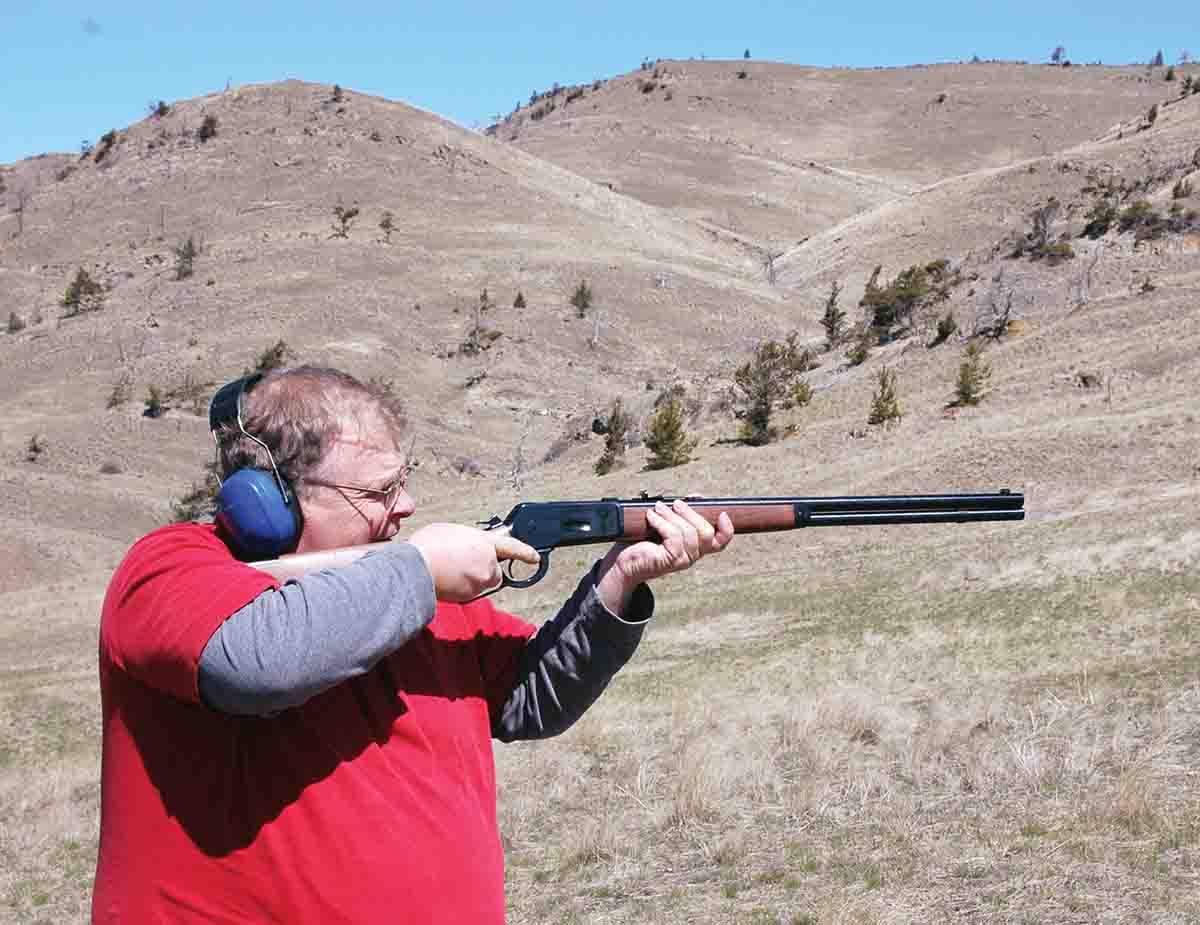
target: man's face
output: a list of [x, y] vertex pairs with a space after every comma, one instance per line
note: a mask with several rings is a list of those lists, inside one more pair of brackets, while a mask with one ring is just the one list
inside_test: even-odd
[[415, 511], [415, 503], [405, 486], [409, 461], [387, 435], [384, 428], [365, 432], [361, 430], [345, 433], [335, 442], [316, 476], [306, 480], [300, 496], [305, 525], [296, 552], [309, 552], [391, 539], [399, 531], [401, 522]]

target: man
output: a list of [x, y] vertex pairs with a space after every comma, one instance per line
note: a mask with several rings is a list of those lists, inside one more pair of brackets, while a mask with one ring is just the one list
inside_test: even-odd
[[[539, 630], [477, 597], [500, 582], [500, 559], [537, 562], [536, 551], [509, 536], [456, 525], [435, 523], [340, 568], [311, 573], [284, 584], [237, 558], [241, 534], [231, 520], [165, 527], [136, 542], [112, 578], [104, 604], [99, 649], [104, 736], [100, 849], [92, 909], [94, 923], [280, 922], [496, 923], [504, 921], [503, 860], [496, 818], [492, 736], [508, 742], [562, 732], [583, 713], [632, 654], [654, 607], [646, 581], [686, 568], [730, 542], [734, 528], [725, 514], [715, 529], [682, 502], [647, 515], [662, 541], [615, 546], [591, 569], [557, 615]], [[296, 520], [295, 552], [309, 552], [393, 539], [416, 507], [408, 491], [402, 420], [364, 385], [335, 370], [302, 367], [235, 384], [233, 409], [213, 416], [224, 475], [260, 469], [272, 492], [276, 483]]]

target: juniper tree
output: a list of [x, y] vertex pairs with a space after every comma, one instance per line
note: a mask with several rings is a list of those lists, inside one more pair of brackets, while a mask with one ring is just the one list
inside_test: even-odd
[[738, 404], [745, 413], [741, 436], [743, 441], [752, 445], [764, 445], [777, 437], [777, 430], [771, 426], [771, 417], [776, 408], [786, 403], [790, 404], [803, 403], [801, 375], [816, 366], [811, 352], [798, 346], [794, 332], [783, 342], [768, 340], [758, 345], [751, 359], [736, 370], [734, 377]]
[[186, 241], [174, 248], [176, 260], [175, 266], [176, 280], [182, 280], [189, 277], [193, 274], [193, 265], [197, 250], [193, 239], [190, 235]]
[[651, 420], [645, 444], [651, 454], [647, 459], [647, 468], [653, 470], [675, 467], [690, 461], [698, 440], [687, 436], [683, 418], [683, 404], [677, 393], [671, 393], [661, 404]]
[[89, 275], [85, 268], [79, 267], [75, 276], [65, 291], [60, 303], [67, 309], [66, 316], [70, 317], [88, 311], [98, 310], [102, 305], [104, 294], [103, 286]]
[[618, 467], [626, 451], [626, 442], [631, 421], [630, 416], [624, 411], [622, 400], [618, 398], [614, 402], [605, 421], [605, 445], [601, 456], [593, 468], [597, 475], [604, 475]]
[[987, 383], [991, 375], [991, 368], [983, 356], [983, 350], [978, 342], [972, 341], [966, 346], [960, 366], [956, 388], [956, 405], [976, 405], [984, 396]]
[[845, 338], [845, 325], [846, 313], [838, 307], [838, 300], [841, 290], [839, 283], [835, 281], [831, 285], [830, 293], [826, 300], [825, 309], [821, 322], [826, 334], [826, 350], [832, 350]]
[[573, 294], [570, 301], [572, 305], [576, 308], [578, 316], [581, 319], [585, 317], [592, 304], [593, 295], [588, 282], [585, 280], [580, 282]]
[[883, 366], [877, 373], [877, 389], [873, 396], [871, 408], [868, 417], [868, 423], [872, 425], [886, 424], [893, 420], [901, 420], [902, 414], [896, 393], [896, 371]]

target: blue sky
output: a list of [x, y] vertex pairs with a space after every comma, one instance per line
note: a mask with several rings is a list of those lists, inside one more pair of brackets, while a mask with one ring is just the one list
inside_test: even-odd
[[266, 0], [167, 2], [39, 3], [34, 0], [0, 0], [0, 164], [47, 151], [78, 152], [80, 143], [144, 117], [148, 100], [190, 98], [234, 85], [294, 78], [333, 84], [411, 103], [470, 127], [479, 127], [549, 85], [579, 83], [631, 71], [645, 58], [737, 58], [748, 48], [753, 58], [825, 66], [879, 66], [983, 58], [1044, 61], [1060, 43], [1074, 62], [1128, 63], [1147, 60], [1160, 48], [1171, 63], [1187, 48], [1200, 57], [1200, 13], [1194, 3], [1131, 4], [1128, 0], [1057, 3], [881, 2], [802, 2], [675, 0], [552, 2], [326, 3]]

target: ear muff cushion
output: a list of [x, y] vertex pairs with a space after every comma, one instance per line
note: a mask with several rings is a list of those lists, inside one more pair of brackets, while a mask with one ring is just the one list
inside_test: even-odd
[[243, 556], [252, 559], [274, 558], [294, 549], [299, 539], [301, 520], [295, 499], [288, 505], [273, 475], [260, 470], [244, 469], [238, 471], [225, 480], [218, 495], [219, 508], [216, 520]]

